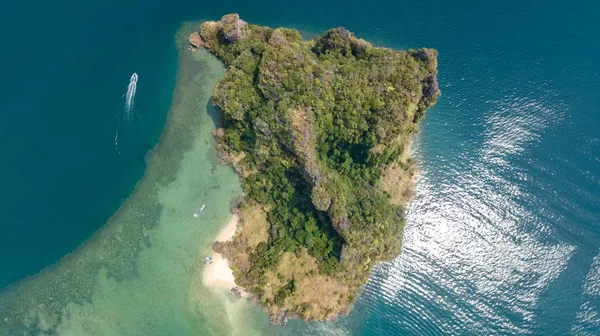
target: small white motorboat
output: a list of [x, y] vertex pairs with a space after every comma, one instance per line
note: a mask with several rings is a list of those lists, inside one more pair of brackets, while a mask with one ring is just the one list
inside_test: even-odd
[[206, 206], [204, 203], [199, 210], [199, 212], [198, 213], [194, 213], [194, 217], [197, 217], [195, 218], [199, 217], [199, 213], [203, 212]]

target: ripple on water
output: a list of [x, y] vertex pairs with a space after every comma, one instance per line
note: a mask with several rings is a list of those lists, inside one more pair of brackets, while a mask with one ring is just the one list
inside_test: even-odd
[[[401, 307], [409, 317], [399, 317], [405, 323], [402, 330], [417, 334], [465, 334], [522, 333], [531, 331], [537, 302], [541, 293], [565, 267], [575, 248], [565, 244], [549, 244], [524, 228], [545, 226], [548, 222], [526, 209], [535, 199], [525, 200], [516, 176], [527, 179], [527, 173], [513, 168], [508, 160], [527, 151], [545, 129], [552, 127], [560, 121], [563, 111], [545, 108], [542, 104], [519, 98], [509, 99], [504, 102], [491, 103], [492, 110], [477, 121], [484, 125], [483, 142], [480, 147], [464, 154], [461, 159], [444, 163], [444, 170], [431, 171], [435, 166], [425, 165], [418, 187], [416, 200], [410, 205], [403, 254], [391, 267], [381, 281], [373, 281], [384, 288], [391, 306]], [[430, 325], [419, 324], [418, 321], [431, 321]]]
[[[542, 134], [558, 126], [564, 119], [565, 107], [559, 103], [548, 106], [544, 102], [507, 95], [504, 100], [487, 102], [489, 109], [476, 120], [466, 121], [481, 126], [481, 134], [470, 134], [463, 136], [470, 142], [446, 144], [461, 125], [449, 125], [449, 121], [434, 120], [436, 135], [427, 139], [429, 146], [439, 146], [446, 149], [446, 153], [432, 157], [423, 152], [418, 142], [414, 153], [422, 163], [416, 198], [409, 206], [402, 255], [394, 261], [376, 268], [349, 318], [321, 326], [320, 333], [337, 334], [331, 330], [345, 329], [354, 334], [372, 334], [443, 335], [520, 334], [535, 331], [534, 320], [541, 295], [566, 267], [575, 251], [575, 246], [545, 238], [552, 229], [549, 219], [562, 215], [529, 193], [536, 182], [531, 172], [512, 162], [524, 156], [537, 144]], [[366, 319], [366, 325], [355, 325], [353, 319]], [[469, 107], [459, 103], [452, 107], [453, 111]]]
[[583, 287], [583, 292], [581, 305], [576, 316], [576, 323], [572, 326], [571, 331], [573, 334], [582, 335], [596, 335], [596, 331], [600, 328], [600, 306], [598, 303], [598, 299], [600, 296], [600, 250], [599, 253], [594, 257], [592, 265], [586, 277]]

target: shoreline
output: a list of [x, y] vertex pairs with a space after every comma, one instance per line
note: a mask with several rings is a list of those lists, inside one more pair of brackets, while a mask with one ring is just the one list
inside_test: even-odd
[[[402, 236], [406, 221], [406, 203], [412, 199], [417, 168], [410, 156], [411, 141], [425, 112], [436, 103], [440, 92], [437, 78], [438, 50], [425, 48], [405, 50], [376, 47], [343, 28], [331, 28], [311, 41], [303, 40], [298, 30], [250, 25], [235, 13], [225, 15], [218, 21], [202, 22], [199, 31], [189, 35], [189, 45], [205, 48], [225, 63], [226, 73], [213, 89], [211, 102], [222, 111], [222, 125], [214, 133], [222, 163], [231, 164], [239, 174], [248, 197], [238, 201], [244, 220], [241, 234], [225, 244], [215, 242], [214, 249], [228, 257], [236, 269], [237, 281], [251, 289], [256, 298], [271, 315], [271, 323], [284, 326], [287, 314], [307, 320], [328, 321], [348, 312], [377, 263], [395, 260], [401, 253]], [[216, 259], [214, 277], [221, 278], [222, 260]], [[329, 62], [322, 54], [332, 54], [340, 62]], [[331, 140], [331, 144], [319, 144], [322, 135]], [[362, 60], [377, 63], [376, 71]], [[353, 164], [365, 159], [368, 153], [368, 164]], [[356, 139], [350, 146], [343, 145], [349, 139]], [[280, 78], [291, 79], [282, 85]], [[330, 161], [344, 164], [331, 166]], [[335, 101], [348, 102], [339, 106]]]
[[[197, 265], [199, 248], [205, 250], [213, 242], [214, 236], [231, 218], [231, 204], [241, 193], [239, 179], [231, 169], [219, 166], [214, 153], [213, 129], [216, 112], [209, 104], [211, 89], [224, 73], [223, 65], [207, 52], [188, 53], [184, 36], [197, 23], [186, 23], [178, 30], [175, 40], [177, 51], [177, 76], [166, 121], [158, 142], [146, 155], [144, 174], [131, 193], [98, 231], [76, 249], [51, 266], [0, 293], [0, 335], [21, 335], [36, 330], [43, 334], [70, 335], [81, 335], [94, 328], [94, 332], [103, 335], [142, 335], [150, 333], [187, 335], [232, 334], [241, 318], [246, 326], [255, 324], [236, 312], [231, 316], [222, 314], [229, 309], [229, 302], [212, 300], [203, 287], [190, 294], [191, 287], [202, 280], [203, 265]], [[214, 199], [205, 217], [205, 228], [201, 228], [192, 216], [179, 216], [196, 210], [197, 204], [210, 197]]]
[[[228, 261], [217, 252], [211, 251], [211, 255], [213, 263], [205, 266], [203, 273], [203, 284], [208, 287], [228, 289], [229, 290], [237, 286], [231, 269]], [[230, 240], [234, 236], [237, 231], [237, 225], [239, 221], [239, 215], [234, 214], [227, 224], [219, 233], [214, 241], [215, 242], [222, 242]]]

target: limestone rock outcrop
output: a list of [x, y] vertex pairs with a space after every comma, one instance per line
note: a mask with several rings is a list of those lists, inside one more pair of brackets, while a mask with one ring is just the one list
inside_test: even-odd
[[221, 21], [223, 26], [223, 32], [227, 40], [231, 42], [235, 42], [239, 39], [247, 36], [248, 30], [248, 25], [245, 21], [241, 20], [238, 14], [231, 14], [223, 16]]
[[193, 32], [189, 37], [188, 41], [190, 46], [195, 47], [193, 48], [198, 48], [202, 47], [203, 43], [201, 38], [198, 32]]

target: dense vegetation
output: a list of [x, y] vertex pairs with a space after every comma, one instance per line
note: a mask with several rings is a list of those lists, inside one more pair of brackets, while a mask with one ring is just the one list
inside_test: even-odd
[[342, 28], [331, 29], [313, 40], [305, 41], [296, 30], [281, 28], [274, 29], [247, 24], [236, 14], [223, 16], [221, 21], [203, 23], [199, 33], [203, 45], [221, 59], [227, 67], [226, 74], [213, 91], [213, 102], [222, 109], [222, 129], [215, 131], [221, 156], [228, 163], [232, 163], [242, 176], [245, 195], [239, 207], [243, 230], [257, 234], [240, 234], [231, 242], [215, 245], [232, 263], [237, 283], [256, 295], [271, 312], [288, 310], [308, 319], [329, 319], [349, 307], [375, 262], [392, 259], [399, 254], [404, 223], [404, 203], [410, 198], [416, 167], [407, 154], [409, 142], [426, 110], [435, 103], [439, 92], [437, 81], [437, 51], [432, 49], [401, 51], [375, 47]]

